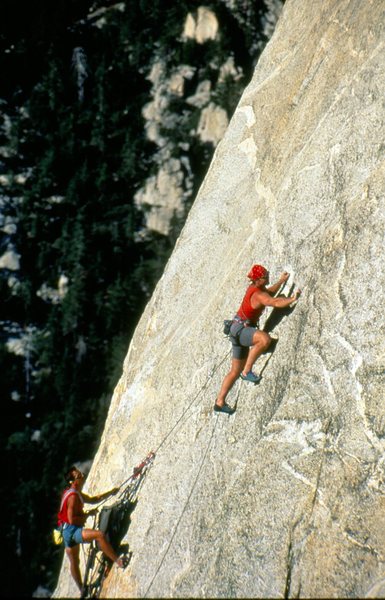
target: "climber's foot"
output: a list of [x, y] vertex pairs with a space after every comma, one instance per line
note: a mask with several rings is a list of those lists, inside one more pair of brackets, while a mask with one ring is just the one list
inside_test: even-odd
[[241, 373], [240, 377], [241, 377], [242, 380], [250, 382], [256, 384], [260, 382], [262, 378], [260, 375], [256, 375], [251, 371], [250, 370], [247, 374]]
[[216, 402], [214, 405], [214, 412], [222, 412], [230, 415], [234, 413], [235, 412], [235, 408], [231, 408], [230, 406], [225, 403], [222, 405], [218, 405]]

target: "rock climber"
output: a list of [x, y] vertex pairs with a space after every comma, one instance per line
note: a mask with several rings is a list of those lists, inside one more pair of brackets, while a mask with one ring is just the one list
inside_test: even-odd
[[214, 406], [214, 411], [231, 414], [236, 410], [226, 404], [226, 397], [239, 376], [244, 380], [255, 384], [259, 382], [261, 377], [253, 373], [252, 368], [257, 359], [269, 346], [272, 340], [268, 333], [258, 329], [258, 321], [265, 307], [283, 308], [288, 306], [299, 298], [301, 291], [297, 290], [293, 296], [285, 298], [281, 297], [273, 297], [288, 279], [290, 274], [283, 272], [276, 283], [268, 287], [269, 279], [269, 273], [266, 268], [261, 265], [253, 265], [247, 277], [252, 281], [247, 289], [239, 309], [234, 317], [230, 329], [230, 338], [233, 348], [231, 368], [224, 379]]
[[94, 496], [89, 496], [81, 492], [84, 484], [85, 478], [84, 474], [76, 467], [72, 465], [65, 477], [68, 484], [62, 495], [60, 510], [58, 514], [58, 526], [62, 529], [62, 533], [65, 546], [65, 550], [70, 562], [70, 568], [71, 574], [81, 592], [82, 590], [82, 582], [80, 570], [79, 557], [80, 544], [85, 543], [89, 543], [96, 540], [102, 552], [119, 567], [123, 568], [126, 566], [124, 557], [118, 557], [102, 531], [98, 530], [84, 528], [85, 521], [89, 515], [95, 514], [96, 508], [84, 513], [83, 507], [84, 503], [94, 504], [118, 492], [120, 488], [115, 488], [102, 494]]

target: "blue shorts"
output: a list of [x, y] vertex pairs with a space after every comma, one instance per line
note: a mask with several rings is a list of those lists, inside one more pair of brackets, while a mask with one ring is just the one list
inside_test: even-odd
[[244, 359], [248, 357], [249, 347], [253, 345], [253, 337], [258, 328], [250, 326], [244, 326], [244, 324], [234, 321], [231, 326], [230, 331], [230, 340], [232, 344], [233, 348], [233, 358], [238, 359]]
[[65, 523], [63, 527], [63, 536], [65, 547], [72, 547], [79, 544], [83, 543], [82, 534], [83, 527], [72, 525]]

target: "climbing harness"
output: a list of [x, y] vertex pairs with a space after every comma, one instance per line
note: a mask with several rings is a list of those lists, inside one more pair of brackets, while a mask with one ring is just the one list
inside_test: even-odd
[[[93, 528], [97, 528], [105, 533], [108, 540], [116, 553], [124, 551], [123, 561], [126, 567], [132, 557], [127, 545], [122, 547], [121, 541], [129, 526], [131, 514], [136, 505], [139, 490], [147, 473], [155, 458], [155, 452], [150, 452], [144, 460], [134, 469], [132, 474], [120, 487], [119, 500], [111, 505], [103, 507], [99, 512], [100, 504], [98, 508], [98, 513], [94, 517]], [[83, 581], [82, 598], [98, 598], [105, 580], [112, 566], [112, 562], [98, 548], [96, 541], [93, 541], [88, 548], [85, 571]]]
[[[231, 336], [230, 331], [233, 324], [236, 323], [240, 324], [245, 327], [250, 325], [250, 322], [247, 320], [242, 320], [238, 315], [234, 315], [236, 316], [231, 320], [224, 320], [223, 332], [226, 336], [230, 337]], [[233, 336], [231, 337], [236, 337], [240, 334], [238, 332], [237, 336]]]

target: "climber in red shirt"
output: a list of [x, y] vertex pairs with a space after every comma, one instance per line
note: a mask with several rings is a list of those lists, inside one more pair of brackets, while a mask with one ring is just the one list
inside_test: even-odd
[[115, 488], [108, 492], [95, 496], [89, 496], [81, 492], [85, 479], [84, 474], [74, 466], [72, 466], [65, 477], [70, 486], [63, 492], [60, 509], [58, 516], [58, 525], [62, 530], [66, 553], [70, 562], [70, 572], [81, 592], [82, 590], [82, 584], [79, 561], [79, 556], [80, 544], [89, 542], [96, 540], [103, 553], [112, 561], [122, 568], [126, 566], [123, 556], [119, 558], [101, 530], [97, 530], [84, 528], [85, 521], [89, 515], [95, 514], [95, 509], [84, 513], [83, 506], [85, 502], [94, 504], [118, 492], [120, 488]]
[[230, 330], [230, 337], [233, 347], [233, 353], [231, 369], [224, 379], [218, 396], [214, 406], [214, 411], [232, 414], [235, 410], [226, 404], [225, 398], [240, 375], [243, 380], [258, 384], [261, 377], [252, 373], [252, 367], [257, 359], [269, 346], [272, 340], [268, 333], [258, 329], [258, 321], [265, 307], [285, 308], [297, 300], [301, 293], [298, 289], [293, 296], [287, 298], [279, 297], [273, 297], [278, 291], [282, 284], [288, 280], [289, 276], [288, 272], [283, 272], [276, 283], [268, 287], [269, 279], [269, 272], [262, 265], [254, 265], [247, 276], [251, 281], [240, 306], [232, 322]]

